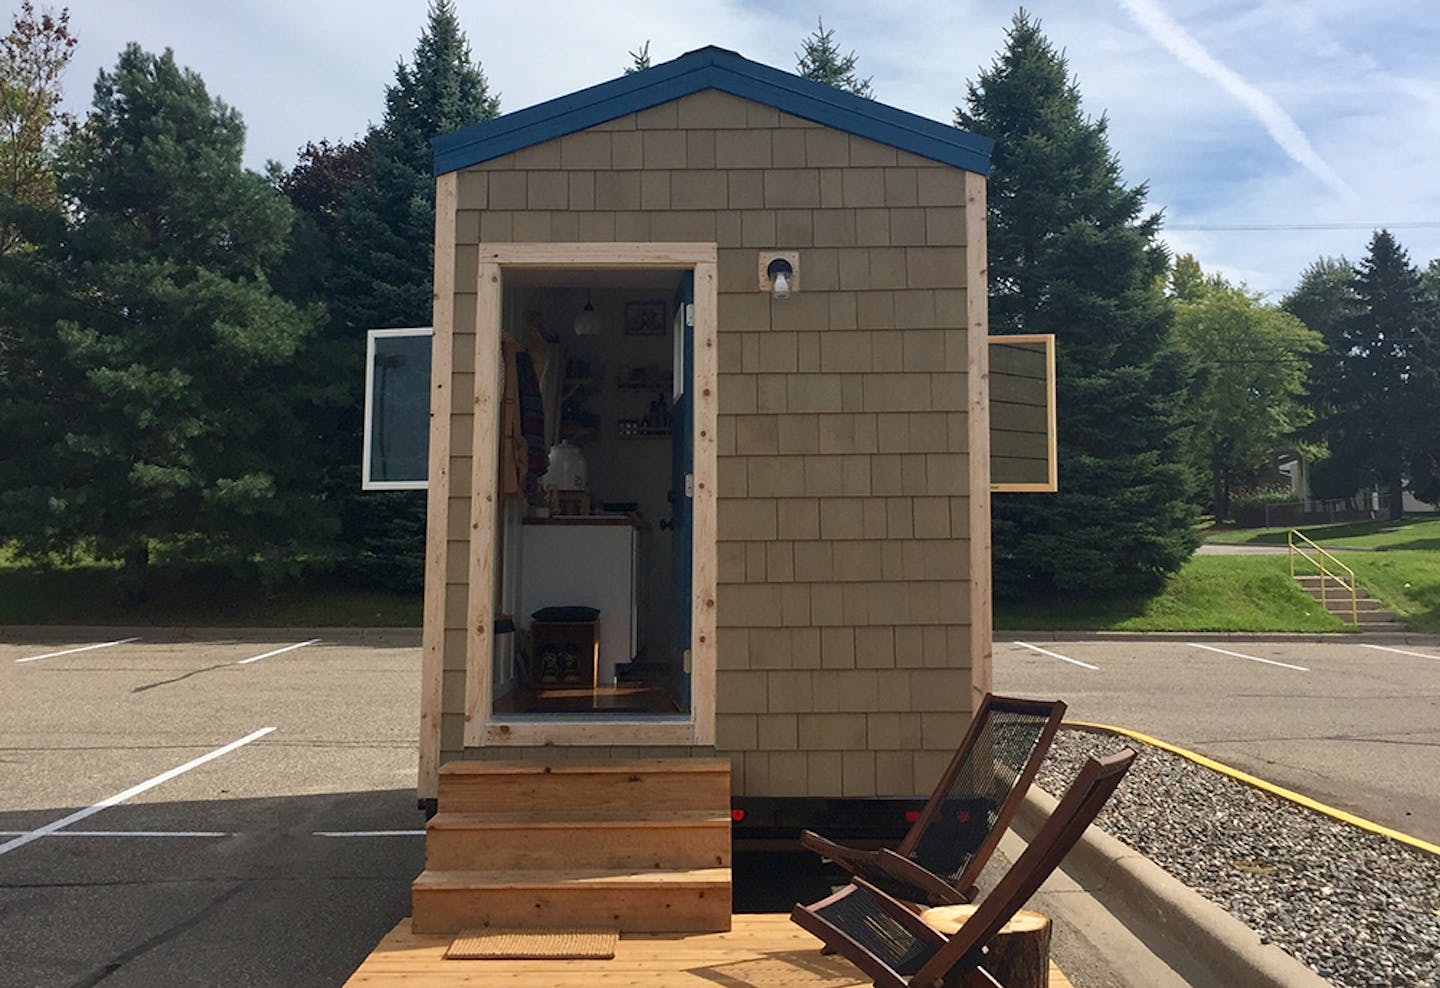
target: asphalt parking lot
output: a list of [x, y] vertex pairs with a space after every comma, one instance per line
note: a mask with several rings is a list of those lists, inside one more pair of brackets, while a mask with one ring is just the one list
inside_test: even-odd
[[[423, 818], [415, 799], [420, 648], [275, 638], [188, 640], [66, 639], [59, 629], [54, 639], [0, 648], [0, 988], [196, 988], [200, 986], [335, 986], [341, 984], [387, 931], [410, 911], [409, 884], [423, 865]], [[810, 854], [737, 858], [735, 873], [737, 911], [778, 911], [825, 895], [835, 878]]]
[[[0, 647], [0, 987], [337, 986], [409, 908], [409, 882], [422, 867], [423, 845], [414, 789], [420, 653], [414, 645], [360, 644], [273, 637], [196, 641], [52, 640]], [[1406, 832], [1440, 842], [1440, 647], [1402, 645], [1399, 652], [1344, 643], [1139, 642], [996, 642], [996, 691], [1067, 699], [1072, 719], [1106, 722], [1155, 735]], [[822, 894], [830, 879], [808, 857], [736, 862], [737, 909], [778, 909]], [[1057, 932], [1056, 957], [1079, 986], [1118, 985], [1100, 953]]]
[[1440, 646], [1371, 641], [1281, 642], [1238, 639], [1181, 641], [1145, 638], [1128, 641], [995, 641], [995, 691], [1005, 694], [1060, 697], [1068, 702], [1067, 720], [1088, 721], [1129, 728], [1194, 751], [1320, 801], [1431, 842], [1440, 843]]
[[338, 985], [408, 908], [408, 882], [421, 868], [423, 820], [414, 799], [420, 649], [314, 643], [275, 653], [300, 642], [287, 640], [133, 642], [71, 652], [96, 641], [0, 644], [0, 939], [0, 984], [3, 988], [245, 985]]

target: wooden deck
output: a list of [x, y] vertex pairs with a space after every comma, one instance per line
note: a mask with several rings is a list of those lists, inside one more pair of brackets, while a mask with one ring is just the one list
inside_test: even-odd
[[[588, 988], [611, 985], [661, 988], [689, 985], [732, 988], [862, 988], [870, 983], [847, 960], [820, 955], [818, 941], [790, 922], [785, 914], [735, 914], [731, 932], [704, 934], [650, 934], [622, 935], [613, 960], [531, 961], [447, 961], [442, 957], [453, 937], [447, 935], [425, 936], [412, 934], [408, 917], [387, 935], [345, 984], [347, 988], [445, 988], [490, 985], [526, 988]], [[1052, 963], [1049, 988], [1072, 988], [1062, 973]]]

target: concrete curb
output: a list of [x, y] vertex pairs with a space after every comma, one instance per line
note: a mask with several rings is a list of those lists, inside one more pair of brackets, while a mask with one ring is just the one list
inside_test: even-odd
[[311, 627], [307, 628], [122, 626], [0, 625], [0, 641], [19, 643], [67, 643], [89, 639], [113, 639], [135, 637], [144, 642], [164, 642], [168, 643], [245, 641], [274, 642], [320, 638], [324, 643], [378, 645], [397, 647], [418, 647], [421, 643], [421, 628], [369, 627]]
[[1339, 632], [1323, 633], [1247, 632], [1144, 632], [1057, 630], [1010, 630], [996, 629], [991, 636], [997, 644], [1017, 640], [1036, 642], [1066, 642], [1101, 641], [1124, 642], [1247, 641], [1254, 642], [1354, 644], [1372, 643], [1426, 645], [1440, 645], [1440, 635], [1415, 632], [1367, 632], [1355, 633]]
[[[1247, 988], [1335, 988], [1331, 983], [1274, 944], [1262, 944], [1256, 932], [1145, 857], [1092, 825], [1063, 862], [1063, 870], [1132, 932], [1161, 959], [1193, 984], [1243, 985]], [[1029, 841], [1053, 812], [1058, 801], [1032, 785], [1012, 825], [1018, 834]]]

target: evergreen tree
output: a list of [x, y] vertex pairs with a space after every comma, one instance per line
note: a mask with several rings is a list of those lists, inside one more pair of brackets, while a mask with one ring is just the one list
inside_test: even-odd
[[1427, 450], [1432, 449], [1438, 421], [1429, 384], [1434, 330], [1420, 272], [1410, 262], [1407, 254], [1388, 231], [1381, 230], [1372, 237], [1366, 257], [1358, 266], [1354, 287], [1359, 310], [1347, 320], [1342, 332], [1346, 405], [1358, 440], [1350, 443], [1378, 488], [1388, 493], [1390, 517], [1399, 518], [1403, 512], [1403, 492], [1407, 476], [1431, 474]]
[[398, 64], [394, 83], [385, 90], [386, 111], [382, 123], [369, 132], [369, 181], [361, 185], [347, 202], [339, 233], [340, 261], [331, 310], [344, 326], [359, 330], [392, 326], [426, 325], [430, 320], [434, 217], [434, 183], [430, 142], [434, 137], [498, 115], [499, 97], [490, 94], [485, 74], [472, 59], [469, 44], [459, 24], [453, 0], [431, 0], [427, 26], [415, 48], [411, 65]]
[[426, 325], [431, 321], [435, 184], [430, 141], [434, 137], [498, 115], [499, 106], [459, 24], [453, 0], [431, 0], [427, 25], [415, 48], [411, 63], [397, 65], [394, 83], [387, 88], [385, 118], [367, 134], [368, 159], [365, 179], [346, 195], [333, 229], [333, 260], [325, 295], [329, 316], [318, 360], [329, 363], [329, 373], [340, 386], [337, 420], [321, 460], [334, 502], [340, 506], [345, 543], [356, 567], [352, 575], [398, 587], [417, 587], [422, 583], [425, 498], [421, 492], [360, 493], [364, 345], [366, 329]]
[[652, 64], [650, 52], [650, 41], [648, 40], [637, 50], [629, 52], [632, 63], [624, 69], [626, 75], [632, 74], [650, 68]]
[[1230, 497], [1237, 487], [1255, 482], [1309, 420], [1311, 412], [1303, 397], [1309, 368], [1307, 356], [1324, 348], [1320, 336], [1280, 307], [1262, 304], [1260, 295], [1230, 284], [1220, 276], [1205, 278], [1192, 255], [1177, 258], [1170, 277], [1176, 313], [1174, 331], [1175, 344], [1188, 355], [1197, 372], [1190, 403], [1195, 424], [1192, 438], [1196, 472], [1210, 477], [1211, 505], [1216, 520], [1230, 518]]
[[1323, 499], [1349, 499], [1369, 481], [1362, 460], [1364, 443], [1363, 432], [1354, 428], [1347, 376], [1348, 329], [1360, 310], [1355, 290], [1355, 267], [1342, 257], [1318, 259], [1306, 268], [1297, 287], [1283, 299], [1280, 306], [1321, 335], [1323, 347], [1310, 354], [1310, 380], [1308, 391], [1312, 419], [1302, 436], [1317, 447], [1322, 455], [1309, 465], [1310, 494]]
[[859, 60], [854, 52], [842, 56], [834, 38], [834, 31], [824, 29], [823, 20], [817, 21], [817, 29], [802, 42], [802, 51], [797, 54], [797, 72], [804, 78], [827, 84], [865, 98], [875, 98], [870, 78], [861, 79], [854, 71]]
[[157, 57], [132, 44], [96, 83], [93, 111], [62, 149], [57, 168], [59, 193], [71, 210], [37, 218], [25, 232], [35, 249], [10, 256], [0, 267], [0, 307], [14, 323], [18, 348], [37, 373], [10, 381], [0, 414], [8, 454], [0, 460], [0, 537], [14, 538], [30, 557], [86, 547], [102, 558], [120, 558], [128, 596], [140, 597], [152, 541], [201, 546], [205, 553], [285, 552], [295, 532], [309, 527], [309, 499], [293, 493], [305, 463], [285, 442], [297, 433], [281, 378], [313, 324], [311, 315], [274, 295], [265, 274], [284, 251], [293, 211], [263, 177], [242, 168], [244, 127], [237, 112], [208, 94], [199, 76], [178, 66], [169, 50]]
[[1101, 594], [1149, 589], [1180, 567], [1194, 549], [1191, 473], [1182, 460], [1187, 424], [1182, 407], [1191, 376], [1185, 359], [1169, 341], [1171, 310], [1161, 288], [1168, 258], [1156, 238], [1159, 216], [1143, 216], [1146, 186], [1124, 187], [1119, 164], [1109, 148], [1104, 118], [1094, 122], [1081, 115], [1079, 89], [1069, 76], [1066, 62], [1022, 9], [1012, 22], [1004, 51], [968, 90], [967, 107], [957, 110], [957, 125], [997, 139], [989, 182], [990, 325], [992, 333], [1053, 332], [1057, 335], [1059, 494], [999, 494], [993, 499], [996, 592], [1012, 596], [1027, 594]]

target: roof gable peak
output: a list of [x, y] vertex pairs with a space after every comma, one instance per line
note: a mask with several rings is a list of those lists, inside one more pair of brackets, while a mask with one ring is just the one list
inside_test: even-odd
[[435, 175], [455, 171], [710, 88], [769, 106], [822, 125], [853, 134], [965, 170], [987, 175], [993, 140], [741, 57], [738, 53], [716, 46], [706, 46], [664, 63], [434, 138], [433, 143]]

